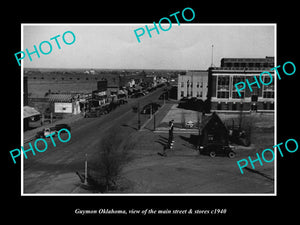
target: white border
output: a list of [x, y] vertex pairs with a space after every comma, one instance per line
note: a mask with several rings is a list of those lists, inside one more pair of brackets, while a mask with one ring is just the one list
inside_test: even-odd
[[[23, 185], [24, 177], [23, 173], [24, 161], [23, 157], [21, 157], [21, 196], [277, 196], [277, 151], [273, 151], [275, 152], [274, 168], [274, 193], [225, 193], [209, 194], [205, 193], [201, 194], [189, 193], [184, 193], [174, 194], [166, 193], [152, 194], [140, 193], [132, 194], [134, 193], [124, 194], [92, 194], [80, 193], [76, 194], [70, 193], [49, 193], [45, 194], [41, 193], [24, 193], [24, 183]], [[180, 26], [243, 26], [274, 26], [274, 62], [275, 68], [277, 65], [277, 23], [228, 23], [224, 24], [210, 23], [192, 23], [188, 24], [184, 23], [181, 23]], [[129, 26], [153, 25], [153, 23], [147, 24], [129, 24], [131, 23], [123, 24], [117, 24], [119, 23], [109, 24], [104, 23], [102, 24], [94, 24], [76, 23], [72, 24], [50, 23], [42, 23], [38, 24], [34, 23], [21, 23], [21, 51], [25, 50], [24, 49], [23, 40], [23, 27], [26, 26]], [[24, 131], [23, 118], [23, 94], [24, 88], [23, 84], [24, 70], [23, 62], [21, 62], [21, 142], [24, 147], [24, 136], [23, 129]], [[277, 79], [275, 79], [275, 99], [274, 130], [274, 146], [277, 142]]]

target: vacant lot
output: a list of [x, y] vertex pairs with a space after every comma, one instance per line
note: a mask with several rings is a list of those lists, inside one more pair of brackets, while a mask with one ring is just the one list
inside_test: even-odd
[[[143, 131], [137, 132], [131, 140], [137, 144], [132, 151], [134, 155], [134, 160], [124, 168], [123, 175], [128, 185], [125, 192], [130, 193], [194, 193], [203, 194], [208, 193], [212, 194], [216, 193], [229, 194], [251, 193], [255, 194], [260, 193], [274, 193], [274, 163], [264, 163], [262, 167], [257, 161], [254, 165], [256, 166], [255, 170], [246, 170], [241, 174], [236, 162], [241, 159], [249, 156], [256, 160], [256, 153], [260, 152], [266, 148], [271, 148], [274, 144], [274, 118], [273, 114], [249, 114], [244, 116], [251, 122], [252, 126], [251, 147], [246, 147], [236, 146], [237, 158], [231, 159], [222, 156], [213, 158], [205, 155], [200, 155], [189, 142], [190, 134], [175, 134], [175, 142], [173, 150], [168, 150], [166, 158], [156, 154], [163, 151], [163, 146], [167, 141], [168, 134], [153, 132], [147, 129]], [[228, 115], [220, 115], [221, 119], [237, 119], [235, 115], [231, 117]]]

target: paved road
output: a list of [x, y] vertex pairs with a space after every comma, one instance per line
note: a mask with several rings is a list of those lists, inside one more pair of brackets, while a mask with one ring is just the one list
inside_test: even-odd
[[[76, 183], [79, 178], [74, 175], [76, 171], [83, 171], [84, 167], [85, 154], [88, 154], [88, 160], [93, 159], [99, 150], [99, 144], [101, 140], [110, 129], [114, 129], [116, 127], [122, 134], [122, 138], [125, 139], [137, 131], [137, 114], [132, 112], [132, 106], [137, 104], [138, 100], [140, 103], [140, 107], [152, 101], [157, 101], [158, 97], [163, 91], [163, 87], [143, 97], [130, 100], [128, 104], [120, 106], [114, 111], [101, 117], [95, 118], [83, 118], [73, 123], [71, 133], [72, 136], [70, 141], [66, 143], [61, 143], [55, 136], [56, 147], [53, 147], [50, 138], [48, 141], [48, 148], [44, 153], [37, 152], [34, 157], [31, 152], [28, 152], [28, 159], [24, 159], [24, 193], [71, 193], [76, 189], [76, 185], [70, 185], [70, 183]], [[142, 121], [146, 121], [146, 116], [141, 116]], [[38, 145], [39, 149], [43, 149], [43, 146]], [[29, 145], [25, 145], [24, 148], [27, 149]]]

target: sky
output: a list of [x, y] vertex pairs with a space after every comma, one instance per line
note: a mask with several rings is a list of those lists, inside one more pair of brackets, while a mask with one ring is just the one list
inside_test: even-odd
[[[171, 29], [167, 31], [163, 31], [159, 29], [159, 35], [155, 30], [151, 31], [152, 38], [149, 37], [145, 28], [146, 24], [64, 24], [60, 25], [56, 24], [23, 24], [23, 52], [27, 48], [29, 52], [34, 51], [34, 44], [39, 49], [40, 42], [49, 41], [52, 46], [52, 52], [47, 55], [40, 54], [40, 58], [35, 54], [31, 54], [32, 60], [31, 62], [27, 54], [22, 61], [25, 68], [63, 68], [112, 69], [154, 69], [187, 70], [205, 70], [212, 64], [212, 45], [214, 46], [213, 51], [213, 64], [219, 67], [221, 58], [239, 57], [250, 58], [263, 58], [267, 56], [275, 56], [275, 28], [273, 24], [229, 24], [225, 25], [207, 24], [182, 24], [173, 23]], [[73, 44], [67, 45], [63, 42], [62, 37], [66, 31], [72, 31], [76, 38]], [[135, 35], [134, 30], [141, 27], [145, 29], [145, 34], [140, 37], [141, 42], [139, 43]], [[58, 49], [56, 42], [49, 39], [58, 35], [61, 35], [57, 39], [62, 49]], [[65, 36], [67, 42], [72, 41], [72, 37], [68, 32]], [[42, 48], [45, 52], [49, 51], [49, 46], [43, 43]], [[170, 24], [163, 24], [164, 29], [168, 28]], [[154, 24], [147, 24], [149, 28], [153, 28]]]

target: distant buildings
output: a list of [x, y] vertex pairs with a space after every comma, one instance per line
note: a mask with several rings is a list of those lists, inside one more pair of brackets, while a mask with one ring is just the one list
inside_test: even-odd
[[[258, 76], [265, 71], [269, 71], [272, 75], [274, 72], [269, 70], [274, 67], [274, 57], [267, 57], [265, 58], [223, 58], [221, 61], [221, 67], [210, 67], [208, 73], [208, 97], [211, 102], [211, 111], [237, 111], [241, 110], [246, 111], [261, 111], [270, 112], [274, 111], [274, 82], [267, 86], [261, 85], [260, 89], [255, 83], [250, 87], [253, 89], [252, 93], [248, 87], [243, 90], [241, 98], [238, 94], [234, 85], [239, 82], [245, 82], [246, 77], [250, 83], [254, 82], [254, 76]], [[268, 83], [271, 78], [267, 75], [263, 76], [264, 83]]]
[[179, 74], [178, 77], [178, 90], [177, 99], [180, 99], [184, 97], [189, 97], [187, 98], [195, 97], [199, 99], [205, 100], [207, 98], [208, 84], [208, 71], [206, 70], [190, 70], [192, 71], [187, 71], [185, 75]]

